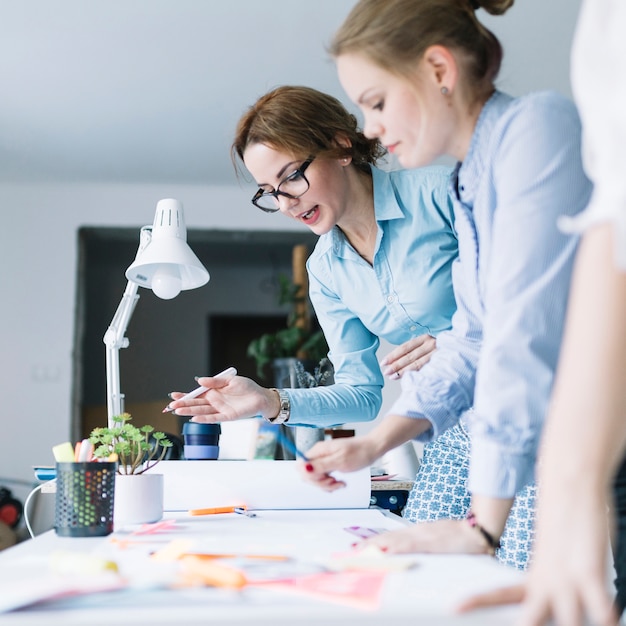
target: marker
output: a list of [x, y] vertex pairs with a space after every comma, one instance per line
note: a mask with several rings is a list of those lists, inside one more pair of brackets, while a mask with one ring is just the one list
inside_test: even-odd
[[188, 511], [190, 515], [194, 516], [205, 515], [219, 514], [226, 513], [235, 513], [244, 514], [242, 513], [248, 510], [246, 506], [239, 505], [237, 506], [233, 506], [219, 507], [199, 509], [193, 509]]
[[[180, 400], [185, 400], [192, 399], [200, 395], [209, 389], [201, 386], [178, 399]], [[230, 367], [225, 370], [215, 375], [213, 378], [230, 378], [236, 376], [237, 372], [236, 368]], [[169, 405], [161, 412], [166, 413], [171, 412], [175, 409], [170, 408]]]
[[78, 450], [77, 461], [80, 462], [89, 462], [91, 459], [93, 454], [94, 448], [93, 444], [87, 439], [83, 439], [80, 443]]
[[52, 449], [56, 462], [74, 462], [74, 449], [69, 441], [55, 446]]

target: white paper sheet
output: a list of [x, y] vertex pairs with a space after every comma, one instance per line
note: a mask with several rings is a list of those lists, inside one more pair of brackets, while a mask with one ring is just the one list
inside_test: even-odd
[[305, 481], [301, 474], [296, 461], [255, 460], [251, 461], [162, 461], [151, 471], [164, 474], [164, 511], [186, 511], [190, 509], [243, 505], [251, 509], [272, 509], [276, 510], [295, 509], [343, 509], [366, 508], [370, 505], [371, 483], [369, 468], [346, 474], [334, 473], [337, 478], [346, 482], [346, 487], [329, 493]]

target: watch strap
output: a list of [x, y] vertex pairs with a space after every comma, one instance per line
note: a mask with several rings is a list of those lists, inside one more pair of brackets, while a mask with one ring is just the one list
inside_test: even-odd
[[278, 415], [274, 417], [270, 418], [265, 417], [266, 421], [273, 424], [282, 424], [286, 423], [289, 419], [290, 415], [290, 400], [288, 395], [285, 391], [281, 389], [271, 388], [271, 390], [277, 392], [279, 399], [280, 407]]

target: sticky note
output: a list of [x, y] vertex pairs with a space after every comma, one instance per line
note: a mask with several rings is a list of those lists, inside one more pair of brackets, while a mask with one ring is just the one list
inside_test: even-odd
[[56, 445], [52, 449], [54, 457], [57, 462], [74, 462], [75, 458], [74, 448], [72, 446], [70, 442], [65, 442], [65, 443]]

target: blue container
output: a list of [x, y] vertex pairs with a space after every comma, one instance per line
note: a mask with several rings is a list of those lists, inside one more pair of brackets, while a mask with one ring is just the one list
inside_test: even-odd
[[184, 450], [185, 459], [190, 460], [216, 460], [219, 455], [219, 439], [221, 432], [221, 428], [220, 424], [207, 424], [192, 422], [186, 422], [183, 426]]

